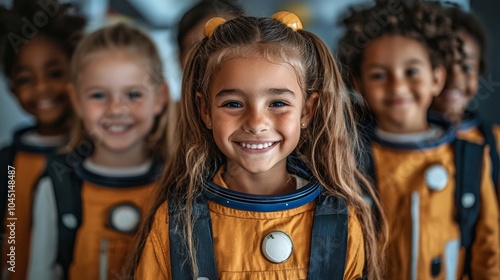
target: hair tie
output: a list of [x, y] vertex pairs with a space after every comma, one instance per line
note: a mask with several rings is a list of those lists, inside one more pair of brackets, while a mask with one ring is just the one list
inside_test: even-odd
[[299, 18], [293, 13], [285, 11], [281, 11], [276, 13], [272, 15], [272, 18], [281, 22], [291, 28], [295, 31], [300, 30], [304, 29], [303, 28], [302, 24]]
[[211, 18], [205, 25], [204, 30], [204, 35], [207, 37], [211, 37], [217, 27], [222, 24], [226, 22], [226, 19], [219, 17], [213, 17], [215, 18]]

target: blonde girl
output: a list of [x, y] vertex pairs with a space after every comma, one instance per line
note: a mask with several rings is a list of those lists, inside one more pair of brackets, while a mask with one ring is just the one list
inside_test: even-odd
[[172, 125], [167, 106], [169, 95], [162, 75], [160, 58], [154, 44], [148, 36], [140, 30], [123, 24], [102, 28], [85, 37], [76, 49], [72, 62], [72, 74], [69, 89], [71, 100], [80, 121], [75, 125], [67, 152], [49, 159], [45, 174], [39, 182], [34, 204], [34, 225], [32, 241], [34, 246], [30, 263], [29, 279], [56, 279], [61, 276], [65, 279], [108, 279], [121, 278], [121, 267], [131, 241], [147, 205], [149, 196], [172, 146], [166, 132]]

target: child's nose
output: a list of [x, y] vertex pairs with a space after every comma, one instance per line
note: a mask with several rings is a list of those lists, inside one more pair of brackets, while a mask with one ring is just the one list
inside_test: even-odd
[[390, 81], [389, 85], [390, 89], [390, 91], [394, 94], [403, 94], [408, 92], [408, 84], [406, 80], [402, 78], [398, 77], [393, 77]]
[[38, 77], [36, 80], [35, 89], [39, 94], [43, 93], [47, 90], [48, 86], [48, 84], [45, 78], [41, 77]]
[[265, 113], [260, 110], [256, 109], [249, 109], [246, 114], [245, 122], [243, 124], [243, 130], [248, 133], [254, 134], [258, 134], [269, 130], [269, 119], [266, 115]]
[[111, 114], [116, 115], [124, 115], [128, 114], [130, 110], [129, 106], [126, 101], [125, 101], [121, 98], [113, 98], [110, 104], [109, 111]]

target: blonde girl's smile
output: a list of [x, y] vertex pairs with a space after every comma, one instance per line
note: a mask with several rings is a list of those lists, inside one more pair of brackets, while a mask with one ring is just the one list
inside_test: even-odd
[[164, 102], [162, 95], [158, 92], [158, 88], [151, 84], [145, 84], [145, 79], [149, 74], [145, 68], [141, 66], [141, 58], [136, 55], [122, 51], [109, 51], [100, 52], [93, 55], [79, 74], [79, 78], [72, 95], [76, 110], [83, 119], [85, 129], [98, 136], [100, 140], [97, 144], [98, 149], [102, 148], [112, 153], [120, 152], [124, 150], [134, 150], [138, 152], [144, 150], [146, 144], [145, 139], [149, 134], [153, 126], [155, 117], [161, 112]]

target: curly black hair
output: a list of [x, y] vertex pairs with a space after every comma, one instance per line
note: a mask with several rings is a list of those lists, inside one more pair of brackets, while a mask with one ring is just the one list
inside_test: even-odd
[[364, 49], [375, 39], [385, 35], [399, 35], [415, 39], [423, 44], [427, 48], [432, 67], [440, 65], [447, 67], [453, 62], [453, 49], [457, 40], [457, 36], [452, 27], [451, 19], [439, 3], [416, 0], [405, 1], [397, 0], [376, 0], [375, 5], [350, 7], [348, 15], [339, 22], [347, 29], [345, 35], [340, 39], [337, 51], [337, 55], [342, 67], [343, 78], [350, 84], [360, 78], [360, 67], [362, 62]]
[[480, 48], [480, 60], [479, 70], [481, 74], [486, 70], [487, 66], [486, 62], [485, 55], [487, 48], [487, 37], [484, 29], [482, 25], [474, 14], [463, 10], [458, 6], [454, 5], [446, 10], [447, 14], [448, 14], [452, 21], [452, 27], [457, 33], [462, 31], [470, 35], [478, 44]]
[[9, 78], [15, 63], [19, 49], [31, 39], [41, 35], [46, 36], [61, 46], [66, 53], [70, 58], [77, 44], [83, 33], [86, 21], [83, 17], [71, 12], [73, 7], [68, 4], [60, 4], [55, 0], [40, 1], [30, 0], [15, 0], [10, 10], [3, 8], [0, 26], [3, 28], [0, 40], [3, 50], [2, 61], [4, 74]]

